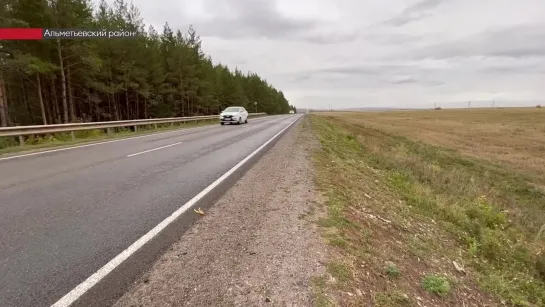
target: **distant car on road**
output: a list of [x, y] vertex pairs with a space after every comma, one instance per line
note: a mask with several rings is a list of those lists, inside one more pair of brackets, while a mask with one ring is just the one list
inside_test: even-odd
[[220, 115], [220, 123], [221, 125], [228, 124], [237, 124], [248, 123], [248, 114], [247, 110], [243, 107], [239, 107], [235, 106], [233, 107], [229, 107], [224, 110]]
[[295, 113], [292, 109], [291, 111], [290, 109], [289, 114], [294, 114]]

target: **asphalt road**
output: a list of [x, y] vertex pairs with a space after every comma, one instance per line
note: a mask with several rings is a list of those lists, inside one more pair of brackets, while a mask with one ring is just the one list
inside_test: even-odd
[[86, 147], [0, 161], [0, 307], [31, 307], [50, 306], [223, 174], [293, 121], [294, 115], [251, 119], [247, 125], [210, 126], [178, 131]]

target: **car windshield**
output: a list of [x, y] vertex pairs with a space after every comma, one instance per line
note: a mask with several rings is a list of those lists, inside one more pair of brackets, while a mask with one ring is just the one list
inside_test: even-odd
[[240, 110], [240, 108], [234, 107], [231, 107], [227, 108], [223, 111], [226, 112], [239, 112]]

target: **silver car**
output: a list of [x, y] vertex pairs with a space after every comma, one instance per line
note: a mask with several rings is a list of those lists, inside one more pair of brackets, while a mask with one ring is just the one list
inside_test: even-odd
[[248, 114], [247, 110], [243, 107], [239, 107], [235, 106], [236, 107], [229, 107], [224, 110], [220, 115], [220, 123], [221, 125], [228, 124], [239, 124], [248, 123]]

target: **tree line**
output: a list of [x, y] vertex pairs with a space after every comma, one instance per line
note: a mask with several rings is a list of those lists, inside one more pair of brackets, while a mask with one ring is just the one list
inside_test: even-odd
[[30, 40], [0, 41], [0, 126], [119, 120], [218, 114], [220, 110], [230, 105], [244, 106], [251, 112], [255, 111], [254, 101], [259, 111], [274, 114], [287, 113], [294, 108], [282, 93], [257, 74], [236, 69], [232, 70], [222, 64], [214, 64], [211, 58], [202, 52], [200, 37], [192, 26], [185, 32], [172, 29], [167, 22], [160, 31], [144, 24], [138, 8], [124, 0], [117, 0], [110, 6], [103, 0], [95, 8], [89, 0], [4, 0], [0, 7], [0, 27], [26, 28], [79, 28], [93, 30], [123, 30], [137, 33], [136, 38], [116, 39]]

